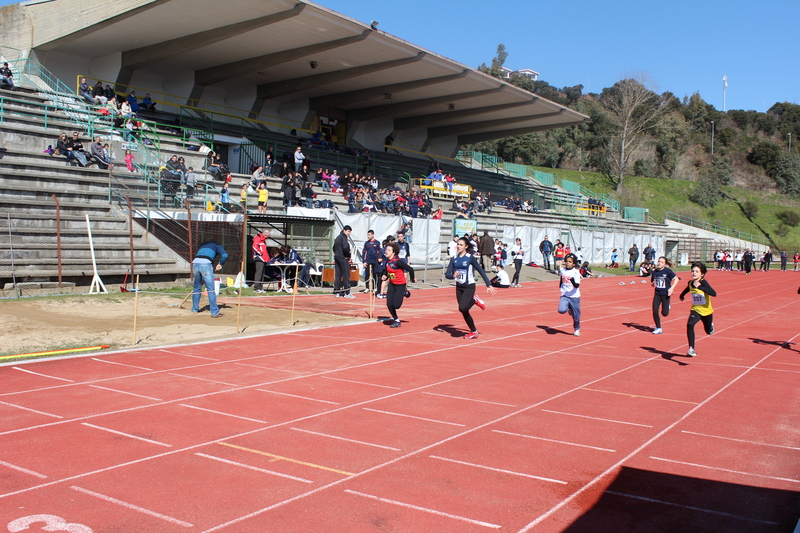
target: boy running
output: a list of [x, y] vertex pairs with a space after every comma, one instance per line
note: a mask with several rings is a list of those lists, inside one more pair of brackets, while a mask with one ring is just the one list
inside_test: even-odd
[[678, 281], [677, 277], [670, 267], [671, 263], [666, 257], [662, 256], [657, 261], [656, 269], [651, 272], [651, 285], [655, 290], [652, 305], [652, 309], [655, 326], [652, 332], [654, 334], [663, 334], [659, 313], [666, 318], [670, 311], [670, 298]]

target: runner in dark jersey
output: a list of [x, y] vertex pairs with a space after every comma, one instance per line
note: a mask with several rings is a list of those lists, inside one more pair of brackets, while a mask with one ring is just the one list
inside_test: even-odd
[[396, 328], [401, 326], [401, 322], [397, 315], [397, 311], [402, 305], [404, 299], [408, 293], [406, 289], [406, 272], [408, 272], [411, 283], [415, 283], [415, 276], [414, 269], [403, 260], [398, 257], [400, 246], [395, 242], [389, 242], [384, 250], [385, 258], [384, 273], [381, 279], [388, 284], [386, 299], [387, 307], [393, 319], [389, 327]]
[[489, 278], [476, 259], [471, 253], [471, 243], [467, 238], [461, 237], [457, 244], [457, 254], [451, 260], [445, 274], [446, 279], [456, 279], [456, 294], [459, 305], [459, 310], [464, 318], [466, 323], [470, 329], [469, 333], [464, 336], [465, 339], [478, 339], [478, 332], [469, 311], [473, 305], [478, 305], [481, 309], [485, 309], [485, 304], [475, 293], [476, 286], [474, 276], [475, 272], [479, 273], [482, 277], [490, 294], [496, 294], [496, 289], [491, 286]]
[[671, 263], [667, 258], [662, 256], [657, 261], [656, 269], [651, 272], [651, 284], [655, 290], [652, 305], [652, 309], [655, 326], [652, 332], [654, 334], [659, 334], [663, 333], [659, 313], [666, 318], [670, 311], [670, 298], [679, 279], [671, 269]]

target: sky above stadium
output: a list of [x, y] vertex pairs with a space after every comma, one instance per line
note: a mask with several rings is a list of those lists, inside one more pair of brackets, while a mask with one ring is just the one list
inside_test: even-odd
[[[511, 69], [530, 68], [540, 73], [540, 79], [558, 87], [582, 84], [585, 92], [598, 92], [633, 73], [644, 72], [654, 81], [658, 92], [670, 91], [680, 98], [699, 92], [706, 101], [721, 111], [723, 106], [723, 76], [728, 76], [727, 109], [752, 109], [764, 112], [776, 102], [798, 103], [800, 99], [800, 66], [797, 59], [800, 48], [800, 34], [796, 27], [800, 17], [800, 0], [769, 0], [759, 3], [741, 0], [720, 1], [676, 0], [668, 3], [625, 0], [562, 2], [535, 0], [498, 0], [491, 2], [468, 0], [405, 0], [401, 2], [366, 0], [316, 0], [318, 4], [365, 23], [379, 21], [378, 29], [471, 67], [492, 62], [498, 43], [503, 43], [509, 55], [505, 65]], [[16, 2], [0, 0], [0, 6]]]

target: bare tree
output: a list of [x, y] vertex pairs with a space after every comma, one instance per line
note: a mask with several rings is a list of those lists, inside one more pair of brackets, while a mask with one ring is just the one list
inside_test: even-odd
[[601, 96], [601, 102], [605, 111], [605, 118], [607, 166], [606, 172], [618, 192], [621, 188], [625, 173], [633, 164], [632, 158], [636, 151], [649, 141], [649, 134], [653, 133], [666, 120], [668, 107], [664, 98], [656, 93], [654, 85], [647, 74], [640, 73], [617, 82], [613, 87], [604, 90]]

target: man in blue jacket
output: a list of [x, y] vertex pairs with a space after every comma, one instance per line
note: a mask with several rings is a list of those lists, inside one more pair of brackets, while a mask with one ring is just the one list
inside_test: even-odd
[[553, 251], [553, 246], [547, 235], [545, 235], [544, 240], [540, 243], [539, 248], [543, 258], [543, 265], [546, 270], [550, 271], [550, 256]]
[[381, 244], [374, 236], [374, 231], [370, 229], [368, 232], [368, 240], [365, 242], [362, 253], [362, 258], [364, 265], [364, 271], [365, 289], [361, 292], [366, 293], [372, 291], [378, 293], [380, 289], [380, 277], [383, 271], [383, 262], [384, 258]]
[[[192, 300], [193, 304], [192, 309], [192, 313], [200, 313], [199, 303], [203, 284], [206, 287], [209, 301], [209, 306], [212, 318], [218, 318], [224, 316], [220, 312], [216, 302], [216, 298], [214, 278], [214, 271], [218, 272], [222, 270], [222, 266], [228, 258], [226, 251], [215, 240], [209, 240], [201, 244], [192, 263], [193, 267], [194, 281]], [[215, 268], [214, 262], [218, 255], [221, 258]]]

